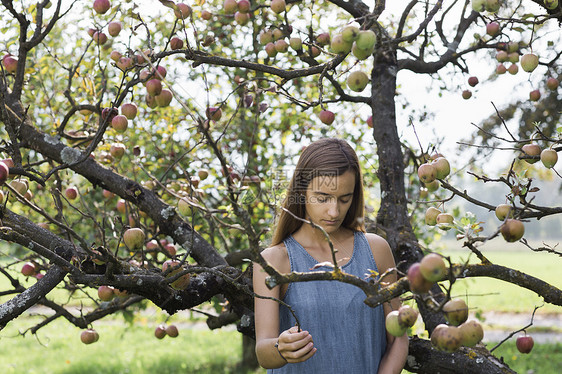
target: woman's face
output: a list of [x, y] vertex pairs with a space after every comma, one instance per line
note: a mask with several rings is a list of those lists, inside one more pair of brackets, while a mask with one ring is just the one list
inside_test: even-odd
[[340, 227], [351, 205], [356, 182], [355, 174], [350, 169], [340, 176], [319, 176], [312, 179], [306, 191], [306, 218], [316, 224], [320, 226], [329, 233], [334, 232]]

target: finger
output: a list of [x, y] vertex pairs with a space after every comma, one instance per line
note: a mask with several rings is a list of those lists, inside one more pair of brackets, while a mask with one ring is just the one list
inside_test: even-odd
[[298, 327], [296, 326], [294, 326], [290, 328], [287, 330], [291, 333], [298, 333], [299, 331]]
[[312, 342], [309, 342], [303, 347], [301, 349], [284, 354], [288, 362], [301, 362], [306, 360], [313, 356], [315, 354], [317, 350]]
[[280, 351], [284, 353], [286, 352], [288, 353], [295, 352], [302, 349], [308, 345], [309, 344], [313, 344], [313, 340], [311, 335], [307, 334], [306, 336], [301, 339], [294, 341], [283, 341], [280, 339], [279, 343], [279, 347]]
[[[289, 345], [293, 343], [297, 343], [301, 341], [306, 341], [303, 343], [299, 344], [299, 348], [301, 347], [309, 341], [312, 341], [312, 338], [308, 331], [303, 331], [299, 333], [288, 334], [282, 333], [279, 338], [279, 342], [285, 344]], [[294, 350], [296, 349], [291, 349]]]

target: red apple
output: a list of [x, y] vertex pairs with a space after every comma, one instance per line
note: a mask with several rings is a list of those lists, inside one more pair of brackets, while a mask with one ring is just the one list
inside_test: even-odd
[[502, 64], [499, 64], [496, 68], [496, 73], [502, 75], [500, 74], [505, 74], [507, 72], [507, 68]]
[[334, 122], [335, 118], [335, 114], [333, 112], [326, 110], [322, 110], [319, 115], [319, 119], [320, 119], [322, 123], [329, 125], [330, 125]]
[[171, 102], [173, 98], [173, 95], [171, 91], [167, 89], [162, 89], [161, 93], [155, 97], [156, 104], [160, 107], [168, 107]]
[[268, 56], [269, 57], [273, 58], [274, 57], [277, 55], [277, 51], [273, 42], [270, 42], [265, 45], [265, 48], [264, 48]]
[[554, 91], [555, 90], [557, 90], [559, 83], [558, 79], [557, 79], [553, 77], [549, 77], [546, 82], [546, 84], [547, 88]]
[[96, 31], [92, 37], [95, 42], [99, 45], [102, 45], [106, 43], [108, 39], [106, 34], [105, 33]]
[[68, 187], [65, 191], [65, 195], [67, 199], [72, 200], [76, 199], [78, 196], [78, 189], [74, 186], [70, 186], [72, 187]]
[[530, 353], [534, 345], [534, 341], [532, 337], [530, 336], [525, 335], [523, 336], [519, 336], [516, 340], [516, 346], [519, 351], [520, 352], [526, 354]]
[[80, 336], [81, 341], [85, 344], [91, 344], [95, 342], [99, 339], [99, 335], [98, 334], [95, 330], [91, 329], [83, 330]]
[[121, 213], [121, 214], [125, 214], [127, 209], [126, 206], [126, 201], [123, 199], [119, 199], [117, 202], [116, 207], [117, 211]]
[[213, 107], [209, 107], [206, 112], [207, 116], [210, 120], [217, 121], [218, 121], [221, 119], [222, 115], [222, 110], [219, 108]]
[[172, 257], [176, 255], [177, 251], [175, 245], [171, 243], [169, 243], [164, 246], [165, 251], [169, 254], [168, 255]]
[[234, 16], [235, 21], [240, 25], [245, 25], [249, 22], [250, 18], [250, 14], [237, 11]]
[[438, 254], [434, 253], [430, 253], [422, 258], [420, 262], [420, 271], [424, 278], [430, 282], [436, 282], [442, 280], [447, 274], [447, 267], [443, 258], [443, 257]]
[[110, 0], [95, 0], [93, 4], [93, 9], [99, 14], [104, 14], [110, 9], [111, 5], [109, 1]]
[[0, 160], [0, 186], [4, 184], [8, 178], [9, 176], [9, 169], [8, 164], [7, 166], [5, 162], [1, 162]]
[[247, 13], [250, 11], [251, 7], [251, 5], [249, 1], [247, 0], [239, 0], [237, 3], [238, 12]]
[[128, 118], [127, 119], [131, 120], [135, 118], [137, 114], [138, 110], [136, 104], [132, 103], [126, 103], [121, 106], [121, 114]]
[[166, 325], [165, 325], [162, 324], [157, 326], [154, 332], [155, 337], [159, 339], [163, 339], [166, 335]]
[[[525, 155], [530, 156], [540, 156], [541, 152], [541, 150], [540, 146], [534, 143], [531, 143], [523, 145], [521, 149]], [[538, 157], [536, 158], [525, 158], [525, 161], [532, 164], [537, 162], [539, 159]]]
[[108, 32], [111, 36], [115, 37], [118, 36], [122, 29], [122, 25], [121, 22], [117, 21], [113, 21], [108, 24]]
[[507, 70], [511, 75], [516, 75], [518, 72], [518, 66], [515, 64], [511, 64]]
[[170, 325], [169, 325], [165, 328], [166, 334], [172, 338], [174, 338], [178, 336], [179, 334], [179, 332], [176, 326], [172, 324]]
[[133, 61], [131, 58], [127, 57], [121, 57], [117, 60], [116, 65], [117, 67], [123, 71], [125, 71], [133, 67]]
[[183, 40], [177, 37], [173, 37], [170, 41], [170, 48], [173, 50], [177, 50], [183, 48]]
[[414, 293], [420, 294], [428, 292], [432, 288], [433, 283], [426, 280], [423, 276], [420, 271], [420, 263], [413, 263], [409, 268], [407, 273], [407, 277], [410, 286], [410, 290]]
[[472, 87], [476, 86], [479, 82], [478, 78], [474, 76], [472, 76], [468, 78], [468, 84]]
[[491, 22], [486, 25], [486, 33], [491, 36], [497, 36], [500, 32], [500, 24], [496, 22]]
[[418, 169], [418, 175], [420, 180], [424, 183], [429, 183], [435, 180], [436, 178], [437, 171], [435, 167], [435, 165], [429, 163], [425, 163], [421, 165], [420, 165]]
[[128, 126], [128, 122], [127, 118], [123, 115], [116, 115], [111, 121], [111, 125], [114, 130], [119, 133], [123, 133], [127, 130]]
[[283, 53], [287, 51], [289, 46], [289, 45], [284, 39], [280, 39], [274, 42], [274, 44], [275, 50], [279, 53]]
[[5, 69], [7, 73], [12, 74], [16, 73], [17, 68], [18, 60], [14, 57], [8, 54], [3, 57], [2, 61]]
[[110, 146], [110, 154], [115, 158], [113, 159], [120, 160], [123, 156], [125, 152], [126, 148], [126, 147], [123, 143], [112, 143]]
[[28, 276], [33, 276], [36, 274], [37, 270], [35, 263], [31, 262], [26, 262], [22, 267], [21, 272], [23, 275]]
[[119, 51], [115, 50], [113, 50], [110, 54], [110, 59], [116, 62], [123, 56]]
[[534, 89], [536, 90], [532, 90], [529, 94], [529, 97], [530, 101], [538, 101], [540, 99], [541, 95], [540, 91], [538, 89]]
[[148, 95], [152, 96], [152, 97], [156, 96], [160, 94], [162, 90], [162, 84], [160, 80], [155, 78], [151, 79], [146, 82], [146, 87]]
[[327, 32], [323, 33], [321, 33], [316, 37], [316, 41], [318, 45], [323, 46], [329, 45], [330, 43], [330, 34]]
[[111, 301], [114, 297], [115, 296], [113, 287], [103, 285], [98, 287], [98, 297], [103, 301]]
[[174, 13], [177, 18], [180, 19], [184, 19], [190, 16], [192, 12], [192, 10], [190, 6], [184, 3], [179, 3], [177, 4], [176, 5], [176, 9], [174, 9]]

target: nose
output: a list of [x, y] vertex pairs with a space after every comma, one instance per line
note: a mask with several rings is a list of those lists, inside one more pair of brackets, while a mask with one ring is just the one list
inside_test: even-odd
[[334, 201], [330, 201], [329, 204], [327, 213], [330, 218], [330, 219], [334, 219], [338, 217], [340, 212], [339, 205], [337, 201], [338, 200]]

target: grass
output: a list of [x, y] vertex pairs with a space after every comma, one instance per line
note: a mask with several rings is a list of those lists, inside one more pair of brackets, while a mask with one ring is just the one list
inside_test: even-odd
[[183, 328], [179, 325], [180, 335], [174, 339], [167, 337], [159, 341], [153, 336], [154, 326], [147, 323], [136, 323], [132, 326], [122, 323], [116, 318], [96, 322], [95, 327], [100, 336], [100, 341], [90, 345], [85, 345], [80, 342], [79, 337], [81, 330], [70, 325], [62, 320], [58, 320], [39, 330], [37, 338], [29, 335], [23, 338], [18, 332], [39, 321], [39, 317], [27, 317], [11, 322], [0, 334], [0, 346], [5, 348], [0, 350], [0, 372], [4, 374], [15, 373], [37, 374], [41, 373], [76, 374], [92, 373], [101, 374], [133, 373], [137, 374], [194, 373], [263, 373], [264, 371], [247, 371], [237, 367], [241, 357], [241, 335], [236, 331]]
[[514, 343], [507, 342], [493, 352], [496, 357], [501, 358], [509, 365], [511, 369], [520, 374], [530, 373], [543, 374], [556, 374], [560, 373], [560, 364], [562, 361], [562, 344], [535, 344], [530, 354], [521, 354], [516, 348]]

